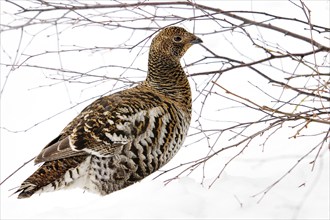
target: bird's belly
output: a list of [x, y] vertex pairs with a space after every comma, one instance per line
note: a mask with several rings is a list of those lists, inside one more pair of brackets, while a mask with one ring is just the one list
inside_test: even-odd
[[167, 163], [177, 152], [185, 139], [188, 128], [183, 129], [179, 126], [174, 128], [173, 133], [165, 135], [164, 140], [153, 138], [145, 138], [149, 135], [146, 133], [146, 137], [138, 138], [132, 142], [125, 145], [120, 153], [110, 157], [105, 157], [91, 156], [90, 167], [86, 177], [86, 182], [84, 188], [90, 191], [105, 195], [124, 188], [137, 182], [154, 172]]

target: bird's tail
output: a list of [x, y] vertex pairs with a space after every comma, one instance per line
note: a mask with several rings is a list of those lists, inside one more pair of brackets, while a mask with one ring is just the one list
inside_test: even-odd
[[78, 156], [50, 161], [45, 162], [44, 164], [22, 183], [19, 189], [14, 193], [19, 193], [18, 197], [19, 199], [24, 198], [28, 198], [32, 196], [36, 192], [40, 190], [44, 190], [44, 187], [48, 189], [44, 191], [53, 191], [64, 186], [68, 185], [80, 176], [79, 165], [86, 160], [87, 156], [83, 154], [82, 156]]

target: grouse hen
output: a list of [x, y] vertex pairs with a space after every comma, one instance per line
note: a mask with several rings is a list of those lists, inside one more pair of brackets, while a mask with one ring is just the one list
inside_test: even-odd
[[19, 193], [18, 198], [28, 198], [34, 194], [73, 186], [77, 186], [102, 195], [106, 195], [114, 191], [122, 189], [142, 179], [157, 170], [169, 161], [177, 152], [183, 143], [187, 134], [191, 118], [192, 101], [190, 88], [188, 80], [180, 63], [180, 59], [191, 45], [202, 43], [200, 38], [180, 27], [173, 26], [162, 29], [152, 41], [149, 54], [147, 79], [135, 87], [112, 94], [98, 99], [88, 106], [74, 119], [65, 127], [59, 135], [45, 147], [35, 159], [35, 163], [44, 163], [33, 174], [24, 181], [15, 193]]

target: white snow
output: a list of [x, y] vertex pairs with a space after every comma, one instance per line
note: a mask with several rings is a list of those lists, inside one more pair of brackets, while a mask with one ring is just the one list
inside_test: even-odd
[[[295, 134], [295, 130], [283, 128], [269, 139], [264, 149], [257, 141], [252, 143], [234, 160], [230, 163], [217, 181], [209, 188], [223, 167], [241, 148], [234, 148], [230, 151], [225, 151], [208, 161], [204, 169], [206, 176], [202, 179], [203, 171], [201, 166], [189, 176], [185, 175], [165, 185], [164, 181], [174, 177], [179, 171], [175, 170], [154, 179], [160, 172], [155, 173], [142, 181], [124, 189], [103, 197], [76, 189], [64, 190], [36, 195], [28, 199], [17, 200], [15, 195], [11, 196], [17, 186], [37, 169], [31, 162], [0, 186], [0, 219], [169, 219], [202, 219], [206, 218], [223, 219], [329, 219], [330, 183], [329, 147], [324, 146], [317, 159], [313, 171], [310, 162], [315, 159], [317, 149], [297, 164], [295, 168], [288, 172], [312, 147], [317, 145], [314, 137], [289, 138]], [[39, 153], [42, 148], [66, 126], [90, 100], [73, 109], [70, 108], [75, 104], [108, 92], [110, 82], [90, 85], [82, 83], [53, 84], [55, 81], [45, 77], [45, 73], [38, 69], [28, 72], [18, 69], [11, 73], [1, 98], [1, 181], [26, 161]], [[109, 52], [89, 54], [85, 56], [80, 53], [73, 57], [69, 54], [62, 54], [63, 66], [84, 72], [96, 67], [115, 64], [127, 66], [135, 59], [136, 51], [119, 50]], [[68, 29], [63, 34], [61, 45], [87, 45], [101, 42], [102, 46], [122, 43], [123, 36], [128, 37], [131, 32], [124, 30], [120, 33], [112, 34], [111, 30], [104, 29], [100, 32], [92, 32], [99, 29], [87, 25], [87, 27]], [[205, 156], [211, 150], [207, 147], [213, 143], [214, 139], [198, 141], [200, 137], [190, 136], [185, 143], [188, 147], [182, 147], [176, 156], [162, 170], [169, 169], [183, 163]], [[284, 1], [220, 1], [219, 7], [225, 10], [270, 10], [274, 13], [289, 16], [291, 11], [283, 7]], [[204, 109], [205, 122], [209, 123], [205, 128], [218, 128], [234, 117], [235, 121], [246, 120], [249, 112], [242, 113], [241, 109], [234, 108], [217, 115], [216, 121], [207, 120], [212, 119], [212, 114], [219, 109], [217, 97], [213, 96], [208, 102], [214, 101], [212, 108]], [[22, 43], [25, 54], [36, 54], [45, 49], [57, 50], [55, 35], [50, 28], [44, 34], [51, 33], [50, 38], [36, 35], [37, 40], [29, 42], [29, 38], [24, 38]], [[221, 75], [221, 83], [228, 89], [240, 88], [239, 92], [260, 95], [259, 91], [252, 91], [248, 81], [259, 80], [247, 74], [231, 75]], [[234, 57], [238, 53], [224, 38], [214, 39], [209, 35], [202, 36], [204, 44], [222, 54]], [[304, 1], [312, 10], [314, 24], [330, 24], [325, 19], [329, 12], [329, 1]], [[5, 32], [1, 43], [9, 55], [15, 56], [20, 34], [19, 31], [11, 33]], [[245, 54], [250, 53], [251, 42], [234, 34], [229, 38], [236, 46], [244, 49]], [[272, 32], [261, 32], [272, 42], [292, 48], [296, 47], [286, 37], [284, 40], [277, 35], [271, 36]], [[50, 55], [30, 61], [45, 66], [57, 66], [58, 58]], [[199, 50], [198, 46], [193, 46], [184, 59], [197, 60]], [[137, 59], [141, 69], [145, 69], [147, 55], [144, 51]], [[310, 134], [317, 134], [323, 125], [309, 124]], [[110, 67], [102, 70], [106, 76], [113, 77], [113, 72], [123, 70]], [[10, 67], [1, 65], [1, 80], [5, 79]], [[213, 27], [195, 22], [199, 32]], [[280, 179], [283, 175], [287, 175], [264, 195], [263, 191]], [[262, 94], [258, 102], [267, 105], [268, 100]], [[140, 41], [144, 36], [138, 31], [134, 43]], [[144, 72], [135, 71], [137, 75], [135, 79], [142, 79]], [[299, 48], [305, 52], [311, 49], [311, 45], [305, 43], [306, 48]], [[212, 5], [218, 1], [200, 1]], [[216, 147], [226, 146], [226, 142], [220, 142]], [[66, 109], [63, 114], [54, 117], [50, 117]], [[196, 112], [199, 107], [196, 101], [193, 106]], [[301, 31], [300, 27], [287, 27], [293, 29]], [[267, 136], [260, 136], [261, 144]], [[304, 17], [302, 12], [298, 11], [299, 18]], [[198, 95], [194, 86], [194, 98]], [[188, 21], [185, 25], [192, 26], [192, 22]], [[10, 60], [5, 53], [1, 53], [2, 57], [6, 57]], [[329, 39], [316, 39], [325, 42]], [[87, 81], [94, 78], [81, 78]], [[227, 138], [226, 133], [221, 141]], [[23, 55], [19, 60], [25, 60]], [[194, 127], [189, 131], [194, 133]], [[283, 63], [284, 66], [292, 63]], [[128, 59], [115, 59], [119, 57]]]
[[1, 188], [1, 219], [108, 219], [112, 218], [119, 219], [152, 219], [169, 218], [200, 219], [204, 218], [229, 219], [329, 219], [329, 158], [322, 158], [322, 171], [314, 173], [305, 186], [297, 187], [300, 183], [299, 172], [305, 173], [305, 170], [297, 170], [285, 180], [271, 191], [258, 203], [260, 197], [252, 197], [252, 195], [260, 191], [273, 182], [273, 178], [250, 177], [225, 175], [209, 189], [203, 186], [193, 178], [185, 177], [172, 182], [165, 186], [162, 181], [148, 178], [130, 187], [103, 197], [89, 193], [85, 193], [80, 189], [65, 190], [37, 195], [28, 199], [18, 200], [13, 196], [8, 198], [9, 193]]

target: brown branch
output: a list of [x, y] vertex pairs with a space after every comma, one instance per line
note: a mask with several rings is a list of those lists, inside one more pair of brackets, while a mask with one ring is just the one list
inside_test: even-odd
[[[251, 65], [259, 63], [258, 61], [250, 63], [244, 63], [246, 62], [236, 60], [231, 58], [220, 56], [217, 55], [217, 58], [222, 58], [227, 60], [231, 62], [235, 62], [240, 64], [242, 65], [234, 65], [225, 69], [221, 70], [209, 71], [203, 72], [193, 73], [188, 76], [191, 76], [206, 75], [218, 73], [219, 74], [238, 68], [245, 67], [247, 67], [251, 69], [261, 76], [269, 81], [269, 83], [274, 83], [279, 85], [283, 87], [283, 88], [290, 89], [300, 94], [303, 94], [311, 97], [315, 97], [330, 101], [330, 97], [328, 97], [317, 94], [306, 92], [291, 86], [287, 84], [273, 79], [269, 77]], [[204, 45], [202, 47], [206, 48]], [[209, 49], [206, 50], [210, 51]]]
[[273, 113], [271, 114], [276, 113], [281, 114], [289, 118], [291, 118], [295, 120], [301, 119], [305, 119], [308, 123], [312, 122], [316, 122], [330, 125], [330, 121], [325, 120], [321, 120], [313, 118], [314, 114], [305, 116], [301, 115], [301, 113], [296, 114], [292, 113], [284, 112], [277, 109], [274, 109], [267, 106], [261, 106], [254, 102], [248, 99], [238, 95], [228, 90], [222, 86], [215, 82], [212, 82], [216, 85], [222, 89], [227, 93], [232, 95], [238, 98], [248, 102], [259, 108], [260, 110], [264, 110]]
[[302, 161], [316, 149], [317, 149], [318, 145], [317, 145], [314, 147], [299, 159], [298, 160], [287, 172], [270, 185], [263, 190], [251, 196], [254, 197], [258, 196], [262, 194], [261, 198], [258, 201], [258, 203], [265, 197], [268, 192], [280, 182], [296, 168]]
[[24, 163], [13, 172], [1, 182], [0, 181], [0, 186], [4, 183], [10, 178], [17, 172], [21, 169], [26, 165], [31, 162], [31, 161], [35, 159], [35, 157], [32, 158]]
[[[33, 11], [42, 12], [58, 10], [66, 10], [73, 11], [77, 10], [96, 9], [124, 8], [134, 8], [144, 6], [163, 6], [184, 5], [189, 6], [203, 10], [206, 10], [215, 12], [241, 21], [245, 23], [254, 25], [282, 33], [287, 36], [290, 36], [294, 38], [299, 39], [315, 46], [324, 51], [330, 52], [330, 47], [325, 46], [312, 39], [309, 38], [279, 27], [273, 25], [269, 23], [268, 24], [251, 20], [220, 9], [188, 1], [164, 2], [148, 2], [128, 3], [106, 4], [100, 5], [102, 4], [95, 4], [89, 5], [85, 4], [81, 6], [67, 5], [61, 6], [63, 5], [54, 5], [45, 1], [39, 1], [43, 3], [47, 3], [49, 7], [45, 8], [30, 8], [28, 9], [24, 8], [23, 12], [31, 12]], [[8, 2], [12, 3], [11, 1]]]

